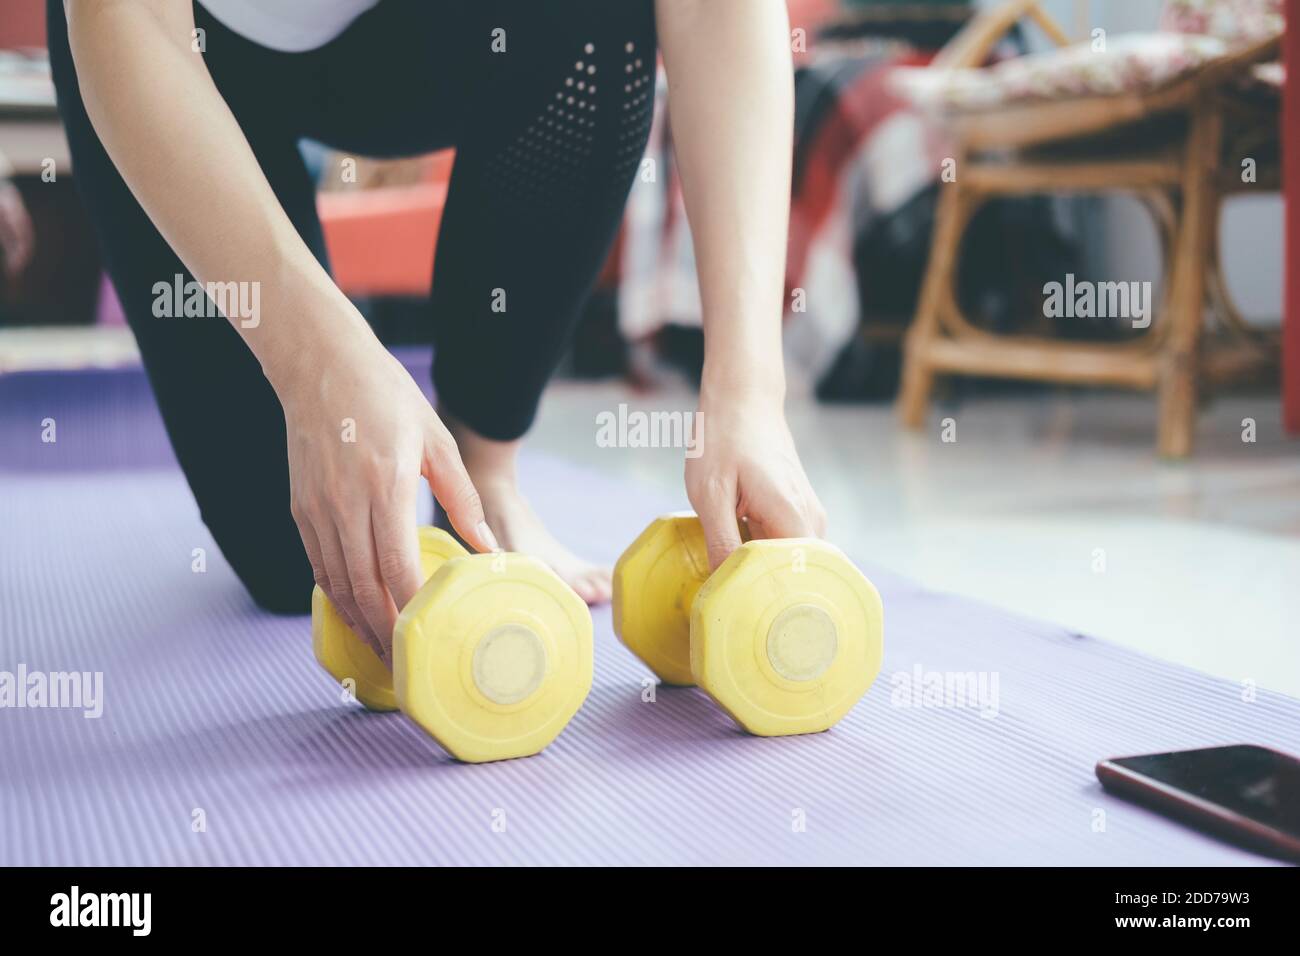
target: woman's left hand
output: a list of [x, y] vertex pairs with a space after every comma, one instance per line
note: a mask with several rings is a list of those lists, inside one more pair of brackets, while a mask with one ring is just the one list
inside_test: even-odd
[[770, 395], [730, 392], [718, 400], [702, 392], [700, 410], [701, 426], [697, 434], [697, 446], [686, 459], [685, 474], [687, 495], [704, 528], [711, 570], [716, 569], [741, 542], [737, 519], [744, 517], [754, 538], [821, 537], [826, 530], [826, 514], [803, 470], [779, 400]]

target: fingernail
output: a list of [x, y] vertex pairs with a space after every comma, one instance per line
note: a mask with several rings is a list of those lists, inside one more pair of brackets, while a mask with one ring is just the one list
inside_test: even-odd
[[501, 549], [493, 533], [485, 521], [481, 521], [476, 528], [477, 535], [480, 541], [487, 544], [492, 551], [499, 551]]

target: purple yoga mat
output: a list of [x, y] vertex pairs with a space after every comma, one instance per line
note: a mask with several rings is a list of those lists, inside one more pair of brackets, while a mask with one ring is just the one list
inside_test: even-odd
[[[644, 699], [648, 673], [612, 636], [608, 608], [595, 611], [596, 673], [588, 703], [555, 744], [538, 757], [482, 766], [458, 765], [401, 715], [371, 715], [348, 703], [312, 658], [307, 618], [275, 618], [256, 610], [214, 547], [168, 449], [147, 387], [138, 371], [0, 376], [0, 672], [102, 672], [102, 716], [88, 720], [79, 709], [0, 708], [0, 864], [760, 864], [1244, 864], [1264, 861], [1102, 793], [1092, 774], [1096, 759], [1115, 755], [1245, 741], [1300, 752], [1300, 702], [1266, 691], [1247, 701], [1241, 687], [979, 604], [926, 591], [866, 564], [886, 607], [886, 665], [871, 692], [835, 729], [822, 735], [768, 740], [745, 736], [699, 690], [658, 688], [653, 703]], [[656, 513], [682, 505], [536, 455], [527, 459], [526, 482], [539, 509], [578, 550], [610, 561]], [[919, 673], [971, 673], [997, 678], [997, 707], [921, 706], [902, 690]], [[58, 420], [58, 443], [41, 443], [41, 420]], [[191, 571], [194, 548], [207, 549], [207, 572]]]

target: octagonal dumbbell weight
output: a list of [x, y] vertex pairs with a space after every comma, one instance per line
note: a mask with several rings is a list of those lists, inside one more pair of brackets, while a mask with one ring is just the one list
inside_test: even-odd
[[354, 681], [356, 699], [372, 710], [401, 710], [458, 759], [473, 763], [533, 755], [552, 742], [581, 706], [591, 686], [593, 661], [591, 615], [584, 601], [542, 563], [528, 556], [506, 553], [471, 555], [442, 529], [421, 528], [419, 533], [422, 569], [427, 582], [401, 612], [393, 635], [393, 672], [344, 623], [319, 587], [313, 595], [313, 643], [317, 659], [335, 679]]
[[883, 610], [877, 590], [837, 548], [816, 538], [747, 540], [710, 576], [703, 532], [696, 515], [683, 513], [656, 519], [619, 559], [614, 573], [614, 627], [621, 640], [667, 684], [699, 684], [747, 731], [768, 737], [826, 730], [846, 714], [871, 685], [880, 670], [883, 652]]

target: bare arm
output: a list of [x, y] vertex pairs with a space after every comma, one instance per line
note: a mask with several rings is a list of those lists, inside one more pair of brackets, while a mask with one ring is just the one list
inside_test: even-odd
[[657, 23], [669, 84], [669, 108], [686, 207], [695, 245], [705, 329], [705, 361], [700, 400], [705, 438], [702, 456], [687, 461], [687, 491], [704, 525], [714, 567], [739, 544], [735, 518], [745, 515], [758, 536], [783, 537], [820, 534], [826, 518], [803, 472], [783, 417], [785, 385], [781, 337], [793, 146], [793, 73], [788, 19], [784, 0], [657, 0]]
[[[320, 338], [372, 337], [368, 328], [318, 264], [282, 210], [234, 118], [209, 76], [201, 54], [192, 49], [194, 25], [192, 4], [186, 0], [68, 0], [69, 37], [87, 113], [113, 162], [162, 235], [198, 281], [261, 281], [264, 306], [271, 320], [251, 328], [236, 327], [274, 384], [285, 381], [294, 365], [307, 323]], [[286, 322], [286, 305], [299, 307], [313, 302], [318, 308]]]
[[[194, 46], [191, 0], [67, 0], [69, 37], [87, 113], [116, 167], [156, 227], [199, 282], [260, 282], [262, 316], [255, 325], [231, 320], [277, 392], [287, 420], [293, 512], [317, 578], [351, 625], [385, 654], [397, 612], [421, 584], [415, 521], [416, 488], [423, 473], [464, 538], [484, 551], [494, 545], [453, 440], [409, 376], [385, 350], [296, 233]], [[341, 441], [341, 422], [356, 421], [356, 443]]]
[[670, 93], [670, 115], [685, 200], [696, 249], [707, 341], [706, 379], [725, 377], [743, 386], [761, 374], [768, 387], [784, 392], [780, 336], [793, 145], [793, 77], [787, 14], [783, 0], [658, 0], [657, 19]]

